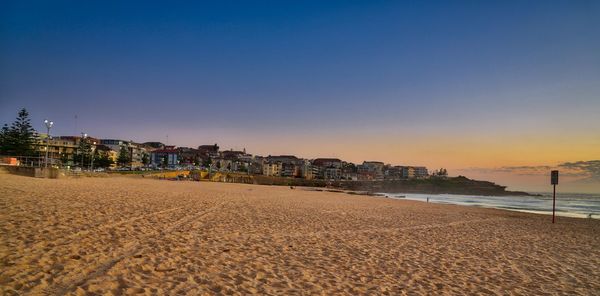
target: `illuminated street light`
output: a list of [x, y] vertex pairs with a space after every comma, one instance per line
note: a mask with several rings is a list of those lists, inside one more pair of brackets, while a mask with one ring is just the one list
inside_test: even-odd
[[91, 148], [92, 153], [91, 158], [90, 172], [91, 171], [93, 171], [94, 154], [94, 152], [96, 148], [96, 143], [94, 140], [93, 145]]
[[46, 119], [45, 118], [44, 123], [47, 129], [46, 150], [45, 157], [45, 167], [47, 167], [48, 163], [49, 142], [50, 138], [50, 129], [51, 129], [53, 125], [53, 121], [50, 121]]
[[[81, 150], [82, 155], [81, 168], [83, 172], [84, 164], [84, 153], [83, 149], [84, 143], [80, 143], [80, 145], [82, 149], [81, 148], [82, 152]], [[87, 137], [87, 133], [83, 133], [83, 131], [81, 134], [82, 136], [80, 141], [85, 141], [85, 140]]]

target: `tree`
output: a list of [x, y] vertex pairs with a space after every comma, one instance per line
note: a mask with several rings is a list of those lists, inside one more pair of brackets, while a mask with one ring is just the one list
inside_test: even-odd
[[34, 135], [35, 131], [31, 125], [28, 112], [24, 108], [19, 111], [18, 116], [11, 126], [4, 125], [0, 132], [0, 154], [18, 156], [32, 156], [35, 152], [35, 142]]
[[433, 175], [439, 177], [447, 177], [448, 175], [448, 173], [446, 169], [444, 168], [440, 168], [439, 170], [435, 171]]
[[76, 156], [73, 160], [75, 164], [79, 164], [81, 167], [85, 167], [90, 164], [91, 160], [91, 144], [83, 137], [81, 138], [80, 138]]
[[124, 166], [130, 163], [131, 161], [131, 157], [129, 151], [129, 149], [124, 145], [123, 144], [120, 148], [119, 154], [117, 158], [117, 164], [120, 166]]
[[113, 160], [108, 157], [108, 155], [102, 154], [96, 159], [94, 163], [95, 167], [103, 168], [107, 168], [111, 166], [113, 164]]
[[70, 160], [69, 154], [65, 153], [62, 153], [60, 156], [60, 161], [63, 166], [67, 165], [69, 164], [69, 160]]
[[143, 166], [147, 166], [150, 162], [150, 160], [148, 155], [145, 151], [142, 156], [142, 160], [141, 158], [143, 164], [145, 165]]
[[210, 167], [212, 163], [212, 159], [209, 157], [208, 157], [203, 160], [202, 165], [203, 167], [208, 168]]

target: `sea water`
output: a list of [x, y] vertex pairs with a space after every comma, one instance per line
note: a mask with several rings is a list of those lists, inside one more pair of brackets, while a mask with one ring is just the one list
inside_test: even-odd
[[[426, 201], [429, 197], [429, 202], [491, 208], [542, 214], [552, 214], [552, 193], [540, 193], [541, 196], [487, 196], [465, 195], [443, 194], [425, 194], [403, 193], [392, 194], [384, 193], [387, 197], [392, 198], [405, 199], [421, 201]], [[600, 219], [600, 194], [561, 193], [557, 193], [556, 198], [556, 215], [559, 216]]]

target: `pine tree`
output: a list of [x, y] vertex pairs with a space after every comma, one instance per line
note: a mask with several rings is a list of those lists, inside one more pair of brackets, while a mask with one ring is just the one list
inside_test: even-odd
[[31, 125], [28, 112], [24, 108], [20, 110], [15, 121], [10, 127], [5, 124], [0, 132], [0, 154], [16, 156], [30, 156], [34, 155], [35, 149], [35, 141], [34, 137], [35, 131]]
[[78, 163], [83, 167], [90, 164], [91, 158], [91, 145], [86, 139], [82, 137], [79, 142], [79, 144], [77, 150], [77, 156], [73, 159], [75, 163]]
[[117, 161], [118, 165], [123, 166], [124, 166], [130, 163], [131, 161], [129, 150], [125, 145], [122, 145], [120, 148], [119, 154], [117, 158]]
[[150, 162], [150, 160], [148, 154], [144, 152], [142, 156], [142, 162], [146, 167]]
[[101, 154], [103, 155], [99, 155], [99, 156], [95, 161], [94, 166], [100, 168], [106, 168], [110, 167], [113, 163], [113, 161], [107, 156], [109, 155]]

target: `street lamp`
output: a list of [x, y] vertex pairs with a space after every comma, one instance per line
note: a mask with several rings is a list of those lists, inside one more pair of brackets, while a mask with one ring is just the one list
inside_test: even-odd
[[53, 121], [50, 121], [46, 119], [45, 118], [44, 123], [47, 129], [46, 149], [45, 160], [45, 167], [47, 167], [48, 163], [48, 156], [49, 144], [50, 134], [50, 130], [53, 125]]
[[93, 142], [93, 146], [91, 148], [92, 152], [91, 159], [90, 171], [93, 171], [94, 154], [94, 152], [96, 148], [96, 142]]
[[86, 137], [87, 139], [87, 134], [82, 132], [81, 134], [82, 136], [80, 142], [82, 156], [81, 167], [81, 168], [83, 172], [84, 164], [84, 143], [81, 143], [81, 141], [85, 141]]

